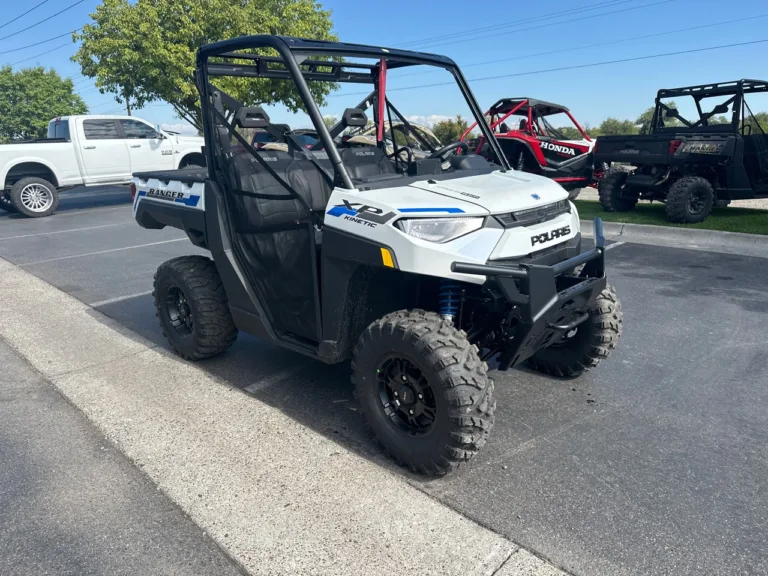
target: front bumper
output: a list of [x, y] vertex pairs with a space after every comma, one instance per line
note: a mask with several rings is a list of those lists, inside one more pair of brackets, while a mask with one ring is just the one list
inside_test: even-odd
[[[500, 293], [517, 311], [514, 321], [509, 323], [504, 337], [506, 341], [499, 359], [499, 370], [505, 370], [524, 361], [541, 348], [548, 345], [589, 318], [588, 311], [606, 285], [605, 266], [605, 241], [601, 220], [598, 216], [594, 221], [595, 248], [551, 265], [530, 263], [521, 263], [511, 267], [453, 262], [451, 268], [452, 272], [487, 276], [488, 287]], [[574, 268], [584, 264], [584, 268], [578, 276], [571, 275]]]

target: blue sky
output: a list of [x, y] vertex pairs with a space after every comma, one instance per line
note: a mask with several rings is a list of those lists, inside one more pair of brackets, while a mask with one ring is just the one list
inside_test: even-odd
[[[482, 108], [486, 108], [502, 96], [531, 96], [567, 105], [581, 123], [596, 125], [607, 117], [632, 118], [651, 105], [657, 88], [739, 79], [768, 77], [768, 43], [644, 60], [549, 72], [544, 70], [728, 44], [768, 39], [768, 1], [759, 0], [602, 0], [533, 2], [486, 0], [482, 3], [453, 0], [390, 0], [385, 3], [368, 0], [327, 0], [321, 4], [332, 11], [335, 29], [341, 40], [441, 53], [452, 57], [462, 68]], [[120, 113], [112, 96], [99, 94], [91, 81], [81, 78], [78, 66], [68, 59], [77, 49], [66, 37], [24, 50], [15, 49], [74, 29], [87, 22], [98, 0], [85, 1], [37, 27], [0, 41], [0, 65], [20, 62], [15, 68], [38, 64], [55, 68], [61, 75], [70, 77], [93, 113]], [[395, 91], [395, 88], [446, 81], [445, 72], [390, 79], [391, 100], [408, 116], [432, 119], [467, 112], [456, 90], [440, 87]], [[0, 39], [72, 5], [76, 0], [51, 0], [14, 23], [3, 25], [41, 0], [5, 4], [0, 20]], [[156, 124], [181, 124], [168, 105], [156, 104], [134, 113]], [[360, 97], [339, 95], [330, 99], [325, 113], [336, 114], [359, 101]], [[289, 121], [297, 127], [307, 122], [289, 115], [277, 107], [271, 111], [274, 121]], [[360, 93], [361, 86], [346, 86], [341, 93]], [[753, 105], [753, 109], [768, 110], [768, 103]], [[34, 57], [60, 45], [54, 52]]]

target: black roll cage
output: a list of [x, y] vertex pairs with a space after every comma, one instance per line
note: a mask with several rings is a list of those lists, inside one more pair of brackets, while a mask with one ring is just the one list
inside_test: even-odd
[[[211, 76], [282, 79], [293, 81], [301, 99], [332, 165], [339, 185], [348, 189], [355, 188], [344, 166], [336, 146], [306, 81], [325, 81], [337, 83], [366, 83], [375, 85], [375, 98], [382, 62], [386, 71], [414, 65], [430, 65], [446, 69], [453, 75], [482, 132], [494, 150], [503, 171], [510, 170], [509, 165], [461, 71], [451, 58], [434, 54], [339, 42], [331, 42], [272, 35], [254, 35], [240, 37], [205, 45], [198, 49], [196, 63], [196, 83], [201, 96], [201, 103], [206, 159], [209, 166], [217, 167], [214, 138], [217, 133], [213, 111], [211, 107], [212, 88], [208, 81]], [[341, 61], [343, 57], [378, 58], [380, 64], [372, 64]], [[278, 57], [239, 52], [261, 48], [273, 49], [279, 53]], [[244, 61], [241, 63], [210, 63], [211, 58]], [[338, 58], [331, 61], [312, 59], [313, 56]], [[386, 109], [400, 115], [387, 100]], [[384, 122], [384, 118], [375, 118], [377, 125]]]
[[680, 127], [664, 127], [660, 125], [663, 113], [677, 111], [660, 100], [683, 96], [693, 97], [699, 116], [698, 120], [691, 122], [680, 115], [673, 112], [671, 116], [676, 118], [684, 125], [683, 129], [695, 129], [711, 131], [713, 127], [708, 124], [708, 120], [717, 115], [716, 108], [709, 112], [704, 112], [701, 107], [701, 101], [706, 98], [721, 96], [732, 96], [717, 106], [734, 106], [729, 131], [738, 132], [743, 128], [744, 106], [748, 107], [744, 98], [744, 94], [768, 92], [768, 81], [748, 79], [741, 80], [669, 89], [660, 89], [656, 95], [654, 112], [651, 122], [651, 132], [680, 130]]

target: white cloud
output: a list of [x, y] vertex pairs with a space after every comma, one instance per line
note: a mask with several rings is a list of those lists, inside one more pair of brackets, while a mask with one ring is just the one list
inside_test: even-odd
[[433, 114], [433, 115], [424, 116], [422, 115], [416, 115], [406, 116], [406, 119], [411, 122], [422, 125], [432, 128], [436, 123], [447, 120], [454, 119], [456, 116], [449, 116]]
[[197, 129], [190, 124], [186, 123], [176, 123], [174, 124], [164, 123], [160, 125], [161, 129], [166, 131], [175, 132], [185, 135], [197, 135]]

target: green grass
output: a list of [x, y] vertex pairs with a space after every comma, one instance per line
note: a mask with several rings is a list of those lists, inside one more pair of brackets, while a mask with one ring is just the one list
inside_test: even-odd
[[591, 220], [598, 216], [605, 222], [616, 222], [713, 230], [755, 234], [768, 235], [768, 210], [729, 207], [725, 208], [713, 208], [711, 214], [704, 222], [695, 224], [674, 224], [666, 221], [665, 206], [659, 203], [638, 203], [634, 210], [626, 212], [605, 212], [597, 201], [577, 200], [575, 202], [581, 219]]

